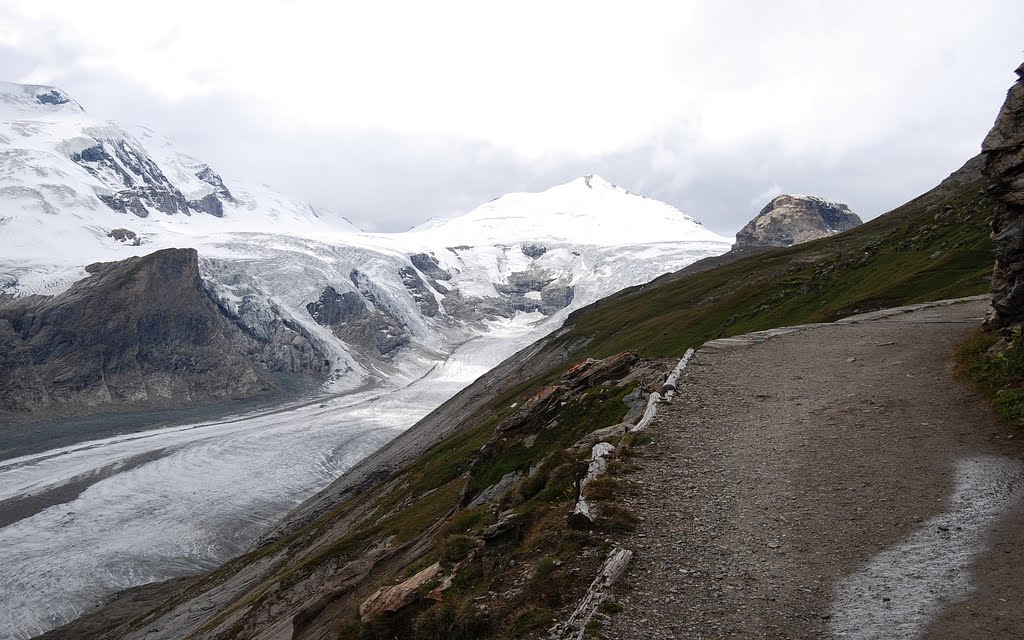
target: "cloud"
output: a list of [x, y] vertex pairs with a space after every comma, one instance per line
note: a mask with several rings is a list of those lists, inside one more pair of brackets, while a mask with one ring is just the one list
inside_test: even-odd
[[749, 204], [752, 207], [762, 206], [783, 193], [782, 187], [778, 183], [774, 182], [768, 188], [750, 199]]
[[632, 191], [668, 201], [727, 236], [756, 214], [770, 184], [846, 202], [866, 219], [892, 208], [932, 186], [974, 154], [997, 112], [1020, 58], [1018, 25], [1024, 22], [1024, 6], [1014, 2], [817, 3], [794, 1], [763, 4], [698, 2], [582, 3], [362, 3], [270, 2], [239, 12], [229, 3], [35, 2], [12, 0], [0, 8], [0, 73], [4, 79], [58, 84], [98, 117], [151, 126], [228, 177], [265, 184], [318, 206], [334, 208], [370, 230], [400, 230], [436, 215], [451, 215], [509, 191], [542, 189], [587, 173], [598, 173]]

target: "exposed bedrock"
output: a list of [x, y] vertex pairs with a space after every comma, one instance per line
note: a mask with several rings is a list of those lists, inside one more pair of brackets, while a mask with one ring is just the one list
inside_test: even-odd
[[194, 211], [220, 217], [224, 215], [223, 202], [235, 202], [234, 198], [219, 175], [206, 165], [201, 166], [196, 173], [197, 177], [213, 187], [214, 191], [204, 196], [189, 200], [174, 186], [155, 162], [143, 152], [123, 140], [100, 140], [97, 144], [71, 154], [70, 158], [98, 179], [113, 187], [120, 186], [124, 187], [98, 197], [111, 209], [124, 213], [130, 213], [143, 218], [148, 217], [151, 208], [169, 215], [180, 214], [190, 215]]
[[415, 268], [407, 266], [400, 269], [399, 273], [406, 288], [410, 293], [416, 302], [422, 314], [428, 317], [433, 317], [437, 315], [439, 311], [439, 307], [435, 297]]
[[112, 405], [182, 406], [230, 399], [255, 397], [316, 380], [326, 374], [327, 364], [308, 339], [278, 319], [261, 336], [233, 321], [209, 296], [199, 276], [197, 255], [194, 249], [167, 249], [142, 257], [87, 266], [90, 275], [56, 297], [31, 296], [0, 303], [0, 409], [15, 412], [50, 410], [63, 414], [88, 413]]
[[410, 260], [413, 266], [429, 279], [446, 281], [451, 279], [452, 275], [446, 270], [440, 267], [439, 263], [435, 257], [424, 253], [410, 255]]
[[[387, 355], [409, 342], [409, 337], [403, 326], [393, 315], [374, 306], [373, 301], [367, 298], [365, 294], [350, 291], [339, 294], [333, 287], [325, 287], [317, 301], [307, 304], [307, 309], [314, 320], [319, 324], [328, 328], [343, 341], [361, 350], [364, 354], [378, 357]], [[366, 282], [358, 272], [353, 272], [353, 280], [366, 286]]]
[[999, 204], [992, 222], [993, 241], [996, 260], [992, 280], [992, 306], [988, 314], [987, 325], [998, 329], [1019, 326], [1024, 319], [1024, 64], [1016, 69], [1018, 80], [1011, 88], [993, 127], [983, 142], [984, 174], [993, 180], [990, 191]]
[[770, 247], [789, 246], [813, 240], [851, 229], [861, 224], [860, 218], [845, 205], [813, 196], [789, 195], [780, 195], [767, 204], [758, 215], [736, 234], [736, 247]]

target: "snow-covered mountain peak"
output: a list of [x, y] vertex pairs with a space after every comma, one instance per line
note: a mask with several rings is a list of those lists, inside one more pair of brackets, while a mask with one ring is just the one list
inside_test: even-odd
[[13, 117], [22, 117], [28, 115], [63, 113], [81, 113], [85, 110], [66, 93], [60, 89], [52, 86], [19, 84], [6, 82], [0, 82], [0, 117], [6, 118]]
[[600, 246], [680, 241], [729, 241], [704, 228], [698, 221], [669, 204], [634, 194], [596, 175], [587, 175], [540, 192], [523, 192], [506, 194], [460, 216], [419, 226], [412, 233], [448, 238], [450, 245], [498, 244], [520, 242], [568, 242]]
[[358, 229], [341, 216], [286, 197], [268, 188], [225, 181], [213, 167], [181, 151], [168, 139], [143, 126], [129, 130], [86, 113], [67, 93], [55, 87], [0, 82], [0, 233], [4, 257], [16, 260], [38, 259], [41, 255], [59, 262], [81, 264], [113, 257], [110, 253], [144, 253], [163, 245], [184, 246], [194, 244], [190, 237], [233, 232], [358, 233]]
[[621, 188], [608, 181], [596, 174], [588, 174], [572, 182], [574, 183], [580, 181], [588, 188], [595, 189], [599, 189], [603, 188], [608, 189], [617, 189]]

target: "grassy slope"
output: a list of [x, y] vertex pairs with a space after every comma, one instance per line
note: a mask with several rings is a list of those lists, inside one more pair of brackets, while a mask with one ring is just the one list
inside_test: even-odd
[[971, 337], [959, 346], [956, 353], [958, 374], [990, 401], [995, 411], [1005, 419], [1019, 427], [1024, 427], [1024, 334], [1016, 330], [1003, 340], [999, 334], [979, 328]]
[[[547, 627], [560, 608], [585, 586], [603, 549], [601, 530], [589, 534], [566, 530], [563, 522], [573, 503], [572, 482], [578, 460], [564, 451], [577, 436], [621, 418], [621, 395], [585, 398], [565, 407], [559, 422], [568, 426], [525, 448], [517, 443], [502, 444], [484, 466], [470, 471], [470, 463], [515, 402], [520, 404], [577, 360], [633, 350], [648, 358], [673, 357], [712, 338], [804, 322], [826, 321], [863, 311], [921, 301], [986, 292], [992, 265], [988, 224], [994, 208], [979, 177], [950, 182], [876, 220], [841, 235], [792, 248], [755, 255], [704, 272], [674, 274], [611, 297], [574, 314], [547, 348], [578, 344], [560, 364], [496, 397], [481, 411], [461, 421], [455, 431], [398, 474], [333, 509], [302, 530], [229, 563], [192, 588], [191, 596], [227, 579], [247, 565], [282, 552], [288, 556], [272, 575], [206, 625], [206, 631], [217, 629], [223, 637], [248, 637], [255, 610], [270, 611], [280, 599], [301, 600], [302, 584], [316, 594], [317, 576], [326, 567], [342, 567], [388, 538], [395, 550], [375, 564], [365, 580], [312, 606], [307, 603], [297, 621], [342, 637], [385, 638], [528, 637]], [[449, 569], [468, 551], [476, 534], [499, 517], [484, 506], [469, 512], [459, 506], [459, 495], [466, 483], [484, 487], [509, 471], [532, 467], [540, 471], [501, 505], [523, 517], [515, 532], [493, 543], [457, 573], [455, 584], [438, 604], [417, 603], [383, 625], [359, 623], [355, 608], [378, 585], [391, 583], [438, 559]], [[629, 516], [612, 510], [602, 528], [630, 527]], [[514, 593], [510, 598], [487, 599], [489, 593]], [[164, 610], [186, 598], [184, 594], [165, 603]], [[603, 486], [606, 499], [614, 495], [614, 486]], [[226, 621], [248, 611], [236, 625]], [[479, 602], [492, 603], [485, 612]]]
[[[572, 315], [568, 322], [572, 329], [559, 335], [559, 340], [569, 341], [584, 336], [593, 337], [585, 355], [598, 357], [630, 349], [646, 356], [675, 356], [710, 339], [782, 326], [833, 320], [860, 312], [923, 301], [986, 293], [990, 284], [992, 261], [989, 225], [995, 204], [984, 192], [981, 178], [939, 188], [847, 233], [795, 247], [758, 254], [718, 268], [691, 275], [671, 275], [615, 295]], [[951, 214], [942, 214], [947, 206], [953, 208]]]

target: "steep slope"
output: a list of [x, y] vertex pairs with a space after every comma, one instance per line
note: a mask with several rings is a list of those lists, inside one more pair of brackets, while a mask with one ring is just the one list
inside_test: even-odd
[[195, 250], [171, 249], [115, 263], [100, 263], [87, 266], [90, 276], [74, 284], [69, 290], [55, 297], [29, 296], [0, 307], [0, 375], [6, 382], [0, 389], [0, 406], [14, 411], [97, 405], [118, 402], [176, 406], [197, 401], [243, 397], [281, 389], [273, 374], [294, 374], [296, 384], [308, 386], [320, 377], [326, 366], [305, 336], [278, 322], [267, 336], [251, 335], [225, 317], [203, 289]]
[[981, 174], [981, 156], [973, 158], [932, 190], [892, 211], [841, 235], [750, 256], [711, 270], [703, 270], [699, 263], [680, 272], [619, 293], [571, 316], [558, 341], [589, 340], [588, 354], [611, 354], [628, 347], [649, 355], [669, 356], [710, 339], [779, 326], [831, 320], [858, 313], [907, 303], [984, 293], [990, 276], [991, 245], [988, 224], [995, 212], [995, 201], [986, 190], [989, 183]]
[[[352, 637], [538, 637], [583, 589], [602, 555], [605, 532], [631, 528], [629, 517], [610, 508], [592, 533], [567, 529], [564, 522], [573, 505], [575, 470], [589, 449], [570, 446], [582, 435], [638, 414], [634, 413], [671, 365], [665, 360], [709, 339], [788, 324], [825, 320], [897, 304], [980, 293], [986, 289], [990, 265], [989, 221], [996, 207], [975, 159], [927, 194], [850, 232], [786, 249], [770, 251], [689, 274], [683, 272], [619, 293], [570, 315], [566, 327], [506, 361], [293, 513], [261, 546], [203, 578], [147, 614], [124, 625], [112, 637], [307, 638]], [[380, 587], [394, 586], [403, 577], [427, 582], [428, 599], [401, 585], [386, 592], [395, 604], [389, 613], [364, 603]], [[603, 385], [574, 390], [573, 381], [593, 370], [608, 371], [630, 362]], [[586, 356], [606, 359], [569, 368]], [[482, 494], [483, 506], [465, 507]], [[637, 351], [643, 360], [618, 353]]]
[[[0, 83], [0, 223], [4, 231], [5, 259], [32, 260], [46, 255], [63, 263], [90, 262], [113, 256], [119, 241], [107, 235], [113, 228], [128, 228], [143, 245], [151, 234], [167, 233], [177, 229], [192, 232], [278, 230], [313, 224], [354, 231], [352, 225], [335, 214], [323, 214], [302, 203], [288, 200], [265, 189], [255, 189], [236, 184], [228, 186], [217, 172], [206, 164], [174, 149], [171, 143], [148, 129], [140, 128], [136, 135], [116, 124], [94, 118], [58, 88]], [[211, 227], [211, 218], [219, 220]]]

